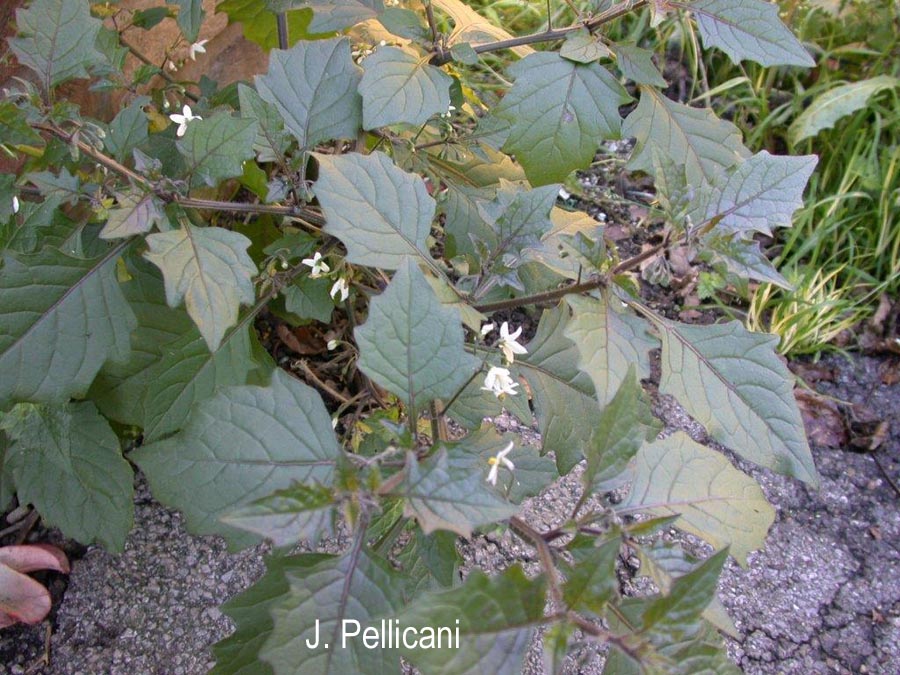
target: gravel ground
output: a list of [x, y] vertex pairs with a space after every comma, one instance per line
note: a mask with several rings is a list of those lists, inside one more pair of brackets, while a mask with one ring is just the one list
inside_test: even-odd
[[[764, 550], [751, 555], [747, 570], [730, 563], [721, 581], [720, 595], [740, 634], [738, 640], [729, 640], [729, 653], [746, 673], [816, 674], [821, 673], [900, 673], [900, 499], [870, 454], [815, 449], [823, 487], [813, 492], [799, 483], [738, 463], [757, 477], [779, 512]], [[56, 614], [50, 645], [52, 661], [49, 667], [40, 663], [47, 627], [6, 629], [0, 636], [0, 673], [169, 675], [205, 673], [212, 661], [206, 646], [230, 633], [229, 623], [216, 606], [253, 582], [263, 571], [264, 547], [230, 555], [220, 539], [186, 535], [180, 515], [157, 505], [139, 484], [136, 524], [123, 555], [114, 557], [93, 546], [74, 565], [66, 595]], [[834, 359], [825, 362], [838, 371], [835, 380], [817, 385], [822, 393], [866, 405], [892, 427], [877, 456], [890, 477], [900, 476], [900, 385], [881, 385], [877, 359], [861, 358], [848, 363]], [[518, 560], [536, 572], [534, 552], [508, 533], [498, 537], [480, 537], [461, 545], [469, 563], [498, 570]], [[535, 525], [551, 528], [578, 495], [577, 479], [569, 476], [530, 502], [527, 517]], [[662, 398], [655, 407], [670, 429], [686, 429], [696, 440], [707, 442], [704, 432], [671, 401]], [[603, 650], [586, 648], [570, 666], [570, 672], [600, 673]], [[539, 649], [531, 651], [526, 672], [542, 672]], [[504, 418], [498, 422], [537, 441], [535, 433]]]

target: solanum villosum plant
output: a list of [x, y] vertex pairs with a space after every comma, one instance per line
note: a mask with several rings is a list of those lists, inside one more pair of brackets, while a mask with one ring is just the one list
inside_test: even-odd
[[[813, 61], [780, 20], [775, 6], [761, 0], [583, 2], [573, 24], [515, 38], [458, 0], [312, 2], [227, 0], [218, 6], [269, 47], [277, 33], [282, 43], [253, 81], [219, 89], [209, 80], [185, 90], [170, 73], [144, 65], [132, 83], [121, 75], [127, 47], [120, 33], [175, 15], [194, 56], [202, 60], [202, 3], [186, 0], [135, 13], [79, 0], [35, 0], [19, 12], [11, 50], [34, 77], [6, 91], [0, 110], [3, 148], [21, 157], [18, 174], [0, 177], [0, 401], [3, 454], [0, 502], [30, 503], [70, 537], [120, 550], [132, 523], [133, 462], [145, 473], [156, 499], [183, 512], [193, 533], [221, 535], [236, 549], [270, 538], [276, 547], [264, 578], [224, 607], [238, 629], [215, 647], [216, 673], [398, 673], [403, 658], [424, 673], [519, 673], [536, 633], [542, 637], [548, 670], [560, 669], [568, 652], [588, 642], [608, 644], [607, 673], [733, 672], [716, 630], [729, 630], [714, 589], [727, 555], [742, 563], [763, 543], [774, 514], [757, 483], [722, 454], [678, 432], [662, 438], [644, 386], [653, 350], [659, 351], [659, 392], [677, 399], [714, 439], [748, 461], [816, 486], [817, 476], [792, 393], [791, 375], [774, 352], [775, 337], [747, 332], [738, 322], [688, 325], [660, 316], [640, 301], [636, 272], [642, 262], [678, 244], [735, 283], [780, 279], [753, 237], [788, 225], [817, 159], [749, 153], [738, 129], [712, 111], [669, 100], [652, 52], [603, 37], [610, 23], [633, 11], [690, 16], [705, 46], [772, 67], [805, 67]], [[592, 217], [557, 205], [562, 181], [591, 164], [604, 139], [635, 138], [627, 169], [652, 175], [667, 229], [662, 243], [635, 256], [624, 256]], [[506, 527], [535, 550], [540, 570], [461, 571], [458, 538]], [[576, 504], [560, 504], [560, 525], [544, 532], [522, 518], [522, 502], [574, 470], [584, 490]], [[88, 75], [96, 91], [129, 90], [111, 122], [87, 119], [59, 91]], [[280, 327], [320, 343], [288, 373], [263, 349]], [[637, 552], [659, 595], [623, 597], [615, 569], [625, 548]], [[671, 526], [702, 538], [718, 552], [699, 562], [678, 546], [641, 544]], [[540, 449], [498, 431], [491, 421], [503, 410], [541, 431]], [[486, 77], [505, 84], [499, 97], [480, 88]], [[535, 323], [529, 340], [520, 331], [526, 313]]]

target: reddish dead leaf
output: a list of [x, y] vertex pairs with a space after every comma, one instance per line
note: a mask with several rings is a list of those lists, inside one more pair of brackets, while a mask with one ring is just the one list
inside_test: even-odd
[[808, 438], [814, 444], [821, 447], [839, 448], [847, 444], [848, 436], [844, 418], [835, 402], [803, 389], [795, 389], [795, 396], [801, 413]]
[[644, 206], [636, 204], [630, 204], [628, 207], [628, 212], [631, 222], [638, 223], [645, 220], [649, 217], [649, 209]]
[[891, 359], [884, 361], [879, 367], [879, 372], [882, 383], [888, 386], [892, 386], [900, 382], [900, 359], [891, 358]]
[[885, 334], [885, 323], [889, 316], [892, 308], [892, 304], [887, 294], [882, 294], [879, 300], [879, 304], [875, 312], [869, 321], [869, 326], [873, 331], [882, 336]]
[[877, 541], [881, 541], [883, 536], [881, 530], [878, 526], [871, 526], [868, 531], [872, 538]]
[[37, 570], [48, 569], [68, 574], [70, 570], [69, 562], [64, 552], [56, 546], [45, 544], [34, 544], [32, 545], [16, 545], [0, 547], [0, 564], [4, 564], [17, 572], [25, 573]]
[[614, 242], [630, 238], [631, 234], [631, 229], [619, 224], [610, 224], [605, 227], [603, 233], [606, 238]]
[[15, 624], [20, 622], [32, 624], [40, 622], [49, 613], [51, 606], [51, 599], [48, 590], [35, 580], [4, 565], [0, 564], [0, 628]]
[[314, 355], [326, 352], [326, 342], [322, 337], [321, 332], [310, 326], [303, 326], [292, 329], [284, 324], [279, 324], [276, 329], [277, 335], [287, 348], [299, 355]]
[[851, 407], [849, 428], [850, 434], [850, 448], [860, 451], [872, 451], [881, 446], [887, 438], [889, 430], [889, 423], [868, 407], [857, 404]]
[[791, 362], [789, 365], [790, 370], [805, 382], [812, 383], [822, 381], [833, 382], [835, 374], [833, 369], [820, 363], [811, 363]]
[[0, 628], [19, 623], [37, 623], [44, 619], [51, 609], [51, 598], [46, 588], [22, 572], [45, 569], [49, 569], [67, 573], [69, 569], [68, 559], [60, 549], [49, 545], [20, 545], [0, 548]]
[[672, 270], [675, 275], [679, 277], [683, 277], [691, 275], [693, 271], [691, 263], [692, 253], [688, 247], [684, 246], [675, 246], [669, 250], [668, 258]]

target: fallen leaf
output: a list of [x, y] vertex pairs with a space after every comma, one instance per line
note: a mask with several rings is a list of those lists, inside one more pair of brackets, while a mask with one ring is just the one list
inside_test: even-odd
[[848, 440], [848, 433], [843, 415], [835, 402], [804, 389], [795, 389], [795, 396], [801, 413], [808, 438], [811, 443], [820, 447], [838, 448], [845, 446]]
[[309, 326], [303, 326], [292, 329], [284, 324], [279, 324], [276, 329], [277, 336], [284, 344], [289, 349], [295, 353], [301, 355], [315, 355], [324, 353], [326, 350], [326, 342], [319, 331]]
[[879, 373], [882, 383], [888, 386], [892, 386], [900, 382], [900, 359], [892, 358], [881, 363], [879, 367]]
[[829, 382], [834, 382], [835, 373], [833, 369], [821, 363], [790, 362], [789, 367], [791, 371], [806, 383], [813, 383], [822, 381]]

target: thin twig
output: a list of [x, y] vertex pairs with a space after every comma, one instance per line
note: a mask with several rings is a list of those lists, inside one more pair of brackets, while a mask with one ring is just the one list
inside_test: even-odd
[[158, 75], [168, 83], [172, 85], [181, 87], [185, 96], [195, 103], [199, 101], [199, 97], [185, 88], [176, 80], [163, 68], [154, 63], [147, 57], [131, 44], [127, 42], [120, 36], [120, 42], [131, 54], [144, 63], [158, 69], [159, 71]]
[[326, 383], [319, 378], [314, 371], [310, 368], [305, 359], [300, 359], [294, 362], [294, 365], [298, 365], [309, 380], [327, 394], [342, 404], [349, 404], [350, 400], [348, 397], [342, 394]]
[[476, 310], [483, 313], [535, 304], [542, 304], [556, 301], [568, 295], [581, 293], [593, 290], [607, 285], [610, 278], [636, 267], [645, 260], [655, 255], [680, 238], [669, 241], [665, 241], [616, 265], [606, 275], [581, 283], [574, 283], [552, 290], [525, 296], [475, 305]]
[[517, 516], [513, 516], [509, 520], [510, 527], [519, 534], [530, 541], [537, 549], [541, 564], [548, 577], [548, 585], [553, 603], [556, 608], [564, 607], [563, 599], [556, 568], [550, 549], [543, 537], [543, 535]]

